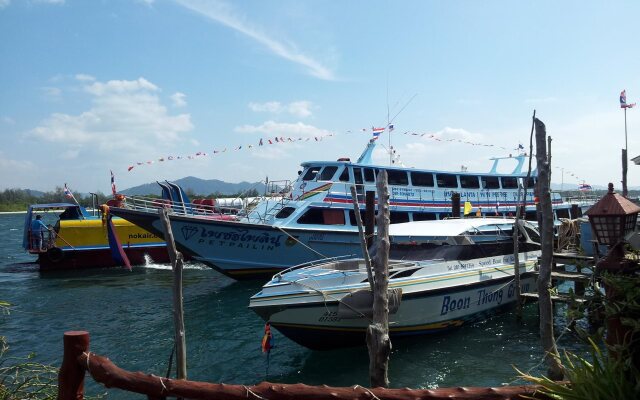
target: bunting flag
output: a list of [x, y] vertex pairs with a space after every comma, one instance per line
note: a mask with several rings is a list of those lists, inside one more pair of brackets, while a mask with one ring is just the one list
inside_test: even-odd
[[115, 196], [117, 193], [114, 176], [113, 172], [110, 169], [111, 179], [111, 187], [113, 196]]
[[635, 103], [627, 104], [626, 97], [626, 89], [620, 93], [620, 107], [623, 108], [632, 108], [637, 104]]
[[119, 239], [115, 232], [115, 228], [112, 221], [112, 215], [108, 213], [106, 224], [107, 222], [107, 233], [109, 245], [111, 252], [112, 257], [114, 261], [117, 265], [124, 266], [127, 270], [131, 271], [132, 269], [128, 257], [124, 251]]
[[[280, 136], [276, 136], [272, 138], [260, 138], [256, 146], [252, 144], [246, 145], [238, 145], [228, 150], [231, 151], [239, 151], [245, 149], [252, 149], [255, 147], [265, 146], [265, 139], [267, 144], [272, 145], [276, 144], [295, 143], [299, 141], [310, 141], [312, 137], [296, 137], [298, 138]], [[132, 171], [137, 166], [146, 165], [144, 164], [150, 165], [159, 162], [164, 162], [176, 160], [187, 159], [192, 160], [201, 157], [209, 156], [210, 154], [204, 151], [199, 151], [193, 154], [185, 156], [179, 156], [171, 155], [164, 157], [160, 157], [155, 160], [148, 160], [143, 162], [139, 161], [128, 166], [127, 171]], [[317, 142], [321, 142], [324, 138], [335, 136], [331, 132], [330, 134], [315, 136], [312, 138]], [[226, 147], [222, 149], [213, 149], [212, 155], [216, 155], [227, 152], [228, 149]]]

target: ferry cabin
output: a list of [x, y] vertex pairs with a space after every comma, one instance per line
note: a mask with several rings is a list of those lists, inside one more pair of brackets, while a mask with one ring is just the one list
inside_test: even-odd
[[[380, 170], [387, 170], [390, 198], [390, 224], [416, 221], [444, 219], [452, 216], [451, 199], [454, 192], [460, 193], [461, 209], [467, 201], [471, 204], [471, 215], [510, 217], [514, 215], [518, 201], [518, 188], [528, 187], [525, 214], [525, 220], [537, 221], [534, 191], [537, 177], [533, 176], [527, 180], [526, 173], [520, 172], [526, 156], [520, 155], [511, 158], [516, 159], [518, 165], [512, 174], [495, 173], [499, 159], [495, 159], [493, 167], [489, 173], [449, 172], [388, 166], [376, 166], [365, 163], [353, 163], [348, 159], [341, 159], [335, 162], [315, 161], [303, 163], [298, 177], [292, 184], [288, 198], [263, 203], [247, 216], [249, 221], [284, 226], [327, 226], [334, 230], [350, 230], [357, 226], [354, 215], [350, 188], [355, 185], [361, 210], [364, 214], [364, 192], [375, 191], [376, 178]], [[560, 193], [551, 193], [555, 220], [562, 218], [574, 219], [583, 215], [580, 207], [562, 201]], [[525, 192], [521, 190], [520, 197]]]

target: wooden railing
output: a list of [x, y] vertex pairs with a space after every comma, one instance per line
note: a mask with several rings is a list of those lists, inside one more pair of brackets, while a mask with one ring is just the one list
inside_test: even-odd
[[64, 334], [64, 356], [59, 375], [58, 400], [79, 400], [84, 398], [84, 373], [89, 372], [93, 379], [108, 388], [116, 388], [144, 395], [149, 399], [163, 399], [170, 397], [189, 399], [229, 400], [266, 399], [292, 400], [296, 399], [333, 400], [347, 399], [352, 400], [406, 400], [410, 399], [435, 400], [501, 400], [530, 398], [548, 399], [536, 391], [540, 387], [528, 385], [496, 387], [464, 387], [414, 390], [406, 388], [402, 389], [368, 388], [357, 385], [350, 387], [310, 386], [303, 384], [286, 384], [263, 382], [256, 385], [237, 385], [219, 384], [166, 378], [141, 372], [130, 372], [120, 368], [107, 358], [89, 351], [89, 333], [85, 331], [69, 331]]

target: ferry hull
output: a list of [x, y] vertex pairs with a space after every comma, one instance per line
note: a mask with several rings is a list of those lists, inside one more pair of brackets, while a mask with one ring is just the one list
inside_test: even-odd
[[[38, 254], [38, 263], [42, 272], [93, 268], [121, 267], [114, 262], [111, 254], [111, 250], [108, 248], [51, 251]], [[155, 247], [131, 247], [123, 249], [129, 260], [132, 265], [140, 265], [145, 264], [147, 257], [152, 261], [158, 263], [166, 263], [170, 262], [166, 246], [162, 245]]]
[[[397, 312], [389, 315], [389, 332], [392, 339], [411, 336], [441, 333], [465, 325], [484, 320], [498, 313], [506, 311], [516, 304], [515, 287], [510, 277], [460, 286], [431, 290], [404, 295]], [[316, 350], [324, 350], [365, 344], [366, 330], [370, 322], [368, 318], [348, 319], [341, 318], [338, 313], [338, 301], [320, 301], [315, 303], [306, 303], [298, 306], [281, 304], [261, 307], [257, 306], [251, 308], [285, 336], [301, 345]], [[521, 286], [524, 292], [535, 289], [535, 279], [531, 273], [522, 274]]]
[[[359, 239], [357, 233], [351, 231], [319, 230], [292, 228], [280, 229], [275, 226], [228, 221], [214, 220], [188, 216], [170, 215], [170, 222], [176, 245], [179, 250], [232, 278], [241, 280], [262, 277], [269, 277], [275, 272], [303, 263], [328, 257], [348, 255], [360, 256], [361, 252]], [[157, 214], [148, 212], [119, 208], [111, 208], [110, 212], [139, 226], [164, 239], [164, 234], [161, 222]]]

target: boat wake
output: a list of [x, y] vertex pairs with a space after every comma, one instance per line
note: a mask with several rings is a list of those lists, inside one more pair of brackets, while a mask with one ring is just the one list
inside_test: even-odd
[[[149, 255], [145, 255], [145, 263], [139, 267], [141, 268], [158, 270], [172, 270], [172, 265], [169, 263], [156, 263]], [[196, 262], [185, 262], [182, 269], [189, 270], [205, 270], [210, 269], [206, 265]]]

